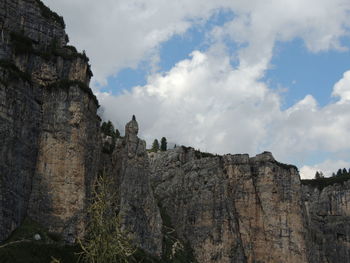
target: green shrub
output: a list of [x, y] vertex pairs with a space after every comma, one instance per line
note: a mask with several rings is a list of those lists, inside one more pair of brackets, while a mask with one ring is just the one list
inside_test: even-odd
[[[78, 246], [70, 246], [62, 244], [60, 241], [57, 241], [52, 238], [53, 234], [49, 232], [42, 226], [29, 218], [26, 218], [22, 223], [3, 244], [0, 244], [0, 263], [32, 263], [51, 262], [54, 257], [64, 263], [76, 263], [78, 259], [77, 253], [81, 251]], [[33, 238], [35, 234], [39, 234], [42, 240], [36, 241]], [[55, 234], [57, 239], [59, 235]]]
[[[28, 82], [31, 82], [31, 75], [28, 73], [22, 71], [10, 60], [0, 59], [0, 67], [8, 71], [10, 80], [14, 80], [21, 79]], [[4, 80], [0, 80], [5, 84], [6, 81]]]
[[15, 54], [27, 54], [33, 52], [33, 40], [28, 37], [27, 37], [22, 33], [14, 32], [10, 32], [10, 36], [13, 49]]
[[336, 184], [340, 184], [342, 185], [347, 181], [350, 179], [350, 174], [345, 174], [343, 175], [335, 176], [326, 178], [310, 179], [305, 179], [301, 180], [301, 183], [304, 185], [308, 185], [313, 187], [317, 187], [320, 190], [328, 186]]

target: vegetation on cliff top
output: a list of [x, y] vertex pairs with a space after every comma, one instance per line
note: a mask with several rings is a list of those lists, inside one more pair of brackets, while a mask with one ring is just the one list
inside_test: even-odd
[[331, 185], [338, 184], [343, 185], [346, 181], [350, 180], [350, 168], [348, 172], [345, 168], [343, 169], [339, 169], [337, 173], [333, 173], [333, 175], [332, 176], [327, 178], [322, 176], [322, 173], [318, 172], [316, 173], [315, 178], [316, 179], [304, 179], [300, 181], [304, 185], [308, 185], [313, 187], [317, 187], [320, 191], [321, 190], [326, 187]]
[[107, 121], [109, 122], [103, 122], [101, 126], [101, 132], [106, 136], [110, 136], [111, 138], [111, 142], [105, 141], [102, 146], [102, 152], [104, 153], [111, 154], [113, 151], [115, 147], [116, 141], [116, 139], [120, 137], [120, 133], [119, 130], [114, 128], [114, 126], [111, 121]]

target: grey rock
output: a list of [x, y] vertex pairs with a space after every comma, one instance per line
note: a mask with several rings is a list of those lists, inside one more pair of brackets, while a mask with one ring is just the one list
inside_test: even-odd
[[326, 187], [321, 190], [315, 187], [303, 185], [302, 192], [307, 214], [309, 235], [309, 242], [312, 249], [310, 253], [310, 262], [318, 262], [322, 263], [331, 262], [339, 262], [346, 263], [350, 262], [350, 249], [349, 245], [350, 239], [350, 180], [341, 185], [337, 184]]
[[170, 219], [180, 239], [191, 246], [198, 262], [308, 262], [308, 253], [306, 241], [307, 234], [304, 212], [301, 200], [300, 181], [297, 169], [278, 164], [269, 152], [251, 158], [247, 155], [230, 155], [198, 158], [196, 152], [192, 149], [178, 147], [152, 156], [151, 163], [151, 178], [156, 198]]

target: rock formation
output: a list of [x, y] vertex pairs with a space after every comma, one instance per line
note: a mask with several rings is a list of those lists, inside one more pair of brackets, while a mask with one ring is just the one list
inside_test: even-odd
[[49, 232], [57, 233], [69, 244], [84, 236], [85, 209], [91, 196], [93, 182], [99, 171], [112, 177], [119, 202], [116, 206], [124, 229], [139, 248], [165, 262], [245, 262], [249, 263], [292, 262], [327, 263], [350, 262], [350, 182], [320, 188], [301, 184], [296, 167], [278, 163], [268, 151], [251, 158], [245, 154], [217, 156], [196, 151], [191, 148], [181, 147], [163, 152], [147, 154], [145, 142], [137, 137], [138, 127], [135, 117], [126, 125], [125, 136], [116, 139], [115, 147], [107, 147], [108, 151], [101, 151], [101, 144], [107, 144], [115, 140], [100, 134], [100, 119], [96, 113], [99, 104], [88, 85], [92, 75], [86, 55], [67, 45], [68, 39], [65, 32], [63, 19], [43, 5], [40, 0], [0, 0], [0, 237], [0, 241], [5, 241], [27, 216], [45, 226]]
[[99, 153], [99, 126], [100, 120], [96, 113], [98, 105], [97, 100], [88, 86], [91, 74], [88, 58], [83, 54], [78, 53], [74, 47], [68, 46], [62, 17], [51, 11], [38, 0], [0, 0], [0, 28], [1, 32], [0, 59], [0, 138], [1, 144], [0, 155], [0, 240], [4, 240], [21, 222], [25, 216], [29, 215], [47, 227], [50, 231], [62, 234], [65, 240], [73, 242], [83, 228], [80, 213], [88, 196], [91, 182], [96, 173]]
[[197, 152], [190, 148], [180, 147], [154, 156], [152, 160], [152, 182], [156, 198], [161, 202], [161, 206], [168, 215], [179, 237], [193, 248], [198, 262], [308, 262], [307, 255], [306, 233], [298, 172], [295, 167], [277, 163], [269, 152], [251, 158], [247, 155], [229, 155], [201, 158], [201, 153]]
[[122, 226], [130, 233], [131, 237], [138, 246], [147, 252], [154, 255], [161, 256], [162, 246], [162, 222], [158, 206], [153, 194], [150, 183], [150, 174], [148, 158], [146, 151], [146, 142], [137, 138], [138, 129], [138, 125], [134, 117], [125, 127], [125, 137], [117, 140], [116, 147], [113, 153], [112, 170], [111, 175], [115, 178], [120, 200], [119, 209]]
[[310, 262], [320, 263], [335, 262], [350, 263], [350, 181], [347, 181], [342, 184], [335, 184], [321, 189], [303, 184], [303, 200], [304, 200], [307, 213], [308, 229], [310, 236], [309, 244], [312, 250]]

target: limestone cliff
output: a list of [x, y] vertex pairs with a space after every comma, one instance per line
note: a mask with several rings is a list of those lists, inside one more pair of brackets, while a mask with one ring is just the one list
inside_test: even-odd
[[21, 222], [27, 214], [49, 228], [50, 231], [62, 234], [65, 240], [72, 242], [82, 231], [81, 211], [89, 194], [90, 183], [96, 174], [99, 152], [99, 118], [96, 114], [98, 104], [88, 85], [92, 74], [85, 54], [78, 53], [74, 47], [66, 45], [68, 38], [64, 30], [64, 19], [50, 10], [38, 0], [0, 0], [0, 143], [0, 240], [4, 240]]
[[162, 207], [169, 217], [178, 235], [183, 242], [187, 242], [193, 248], [198, 262], [308, 262], [308, 254], [306, 240], [307, 234], [298, 173], [295, 167], [281, 164], [275, 161], [270, 153], [264, 153], [252, 158], [247, 155], [230, 155], [206, 157], [202, 158], [201, 153], [197, 152], [190, 148], [179, 147], [164, 153], [153, 154], [151, 159], [152, 181], [156, 198], [160, 201]]
[[294, 166], [278, 163], [268, 151], [252, 158], [245, 154], [217, 156], [201, 153], [191, 148], [181, 147], [163, 152], [147, 154], [145, 142], [137, 137], [138, 125], [135, 118], [126, 125], [125, 136], [117, 139], [115, 147], [101, 153], [101, 143], [108, 143], [108, 138], [100, 135], [100, 120], [96, 113], [99, 104], [88, 85], [92, 75], [86, 55], [69, 46], [62, 17], [51, 11], [38, 0], [0, 0], [0, 236], [0, 241], [5, 240], [21, 223], [26, 215], [47, 227], [49, 232], [60, 234], [66, 242], [71, 243], [84, 235], [85, 208], [91, 195], [93, 182], [98, 172], [104, 172], [113, 179], [119, 202], [116, 206], [123, 226], [138, 247], [166, 262], [245, 262], [249, 263], [288, 262], [331, 263], [350, 262], [350, 182], [328, 186], [322, 189], [310, 186], [301, 186], [298, 171]]
[[342, 184], [336, 184], [321, 188], [307, 185], [303, 185], [303, 197], [306, 207], [308, 223], [308, 228], [310, 235], [309, 243], [312, 248], [310, 262], [328, 263], [329, 262], [336, 263], [334, 262], [350, 263], [350, 181], [347, 181]]

